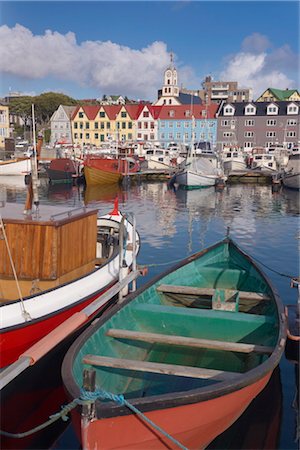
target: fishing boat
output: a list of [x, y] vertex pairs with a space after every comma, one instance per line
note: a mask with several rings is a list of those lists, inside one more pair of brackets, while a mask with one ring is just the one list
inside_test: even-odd
[[240, 148], [236, 147], [224, 147], [221, 156], [221, 158], [224, 170], [227, 173], [234, 171], [243, 170], [245, 170], [247, 166], [246, 165], [246, 160], [245, 156], [243, 152]]
[[197, 189], [216, 185], [218, 179], [220, 179], [222, 175], [220, 169], [217, 169], [208, 159], [200, 157], [194, 157], [190, 158], [188, 157], [183, 166], [175, 175], [175, 182], [180, 186], [187, 189]]
[[73, 183], [80, 175], [81, 169], [80, 165], [80, 161], [72, 158], [59, 158], [51, 160], [50, 165], [45, 167], [45, 169], [49, 179], [49, 183]]
[[[5, 367], [14, 363], [30, 348], [62, 323], [66, 323], [62, 333], [62, 337], [91, 319], [89, 315], [79, 313], [97, 299], [97, 308], [93, 312], [94, 317], [112, 297], [103, 297], [107, 290], [119, 282], [125, 271], [129, 272], [139, 248], [139, 238], [131, 222], [119, 212], [117, 200], [112, 212], [99, 216], [98, 210], [84, 207], [73, 209], [47, 205], [39, 205], [37, 185], [37, 163], [43, 140], [40, 136], [32, 158], [32, 169], [25, 206], [23, 204], [2, 202], [0, 213], [0, 255], [0, 312], [1, 316], [0, 333], [0, 368]], [[70, 317], [72, 324], [64, 322]]]
[[8, 176], [15, 175], [25, 175], [31, 172], [31, 162], [30, 158], [23, 158], [21, 159], [17, 158], [13, 158], [15, 159], [7, 160], [1, 160], [0, 163], [0, 176], [4, 175]]
[[292, 189], [300, 189], [300, 153], [296, 153], [289, 156], [289, 160], [287, 165], [283, 173], [282, 177], [282, 181], [284, 186]]
[[136, 172], [140, 169], [137, 161], [132, 158], [111, 158], [92, 155], [87, 155], [84, 161], [84, 174], [87, 185], [103, 185], [120, 183], [125, 175], [131, 172]]
[[65, 388], [71, 401], [80, 397], [85, 404], [72, 411], [72, 419], [84, 449], [145, 449], [204, 448], [217, 436], [233, 424], [253, 400], [266, 386], [283, 353], [286, 340], [286, 321], [282, 303], [265, 275], [252, 259], [237, 246], [231, 238], [227, 237], [222, 241], [187, 258], [143, 286], [85, 330], [67, 351], [62, 367], [62, 375]]

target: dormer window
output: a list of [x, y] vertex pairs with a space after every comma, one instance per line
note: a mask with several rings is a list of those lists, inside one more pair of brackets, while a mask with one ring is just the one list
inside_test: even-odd
[[255, 115], [256, 113], [256, 107], [254, 105], [250, 104], [246, 106], [245, 109], [245, 115]]
[[229, 115], [234, 115], [234, 113], [235, 109], [230, 105], [226, 105], [224, 108], [224, 115], [231, 116]]
[[169, 116], [172, 117], [174, 117], [175, 113], [174, 110], [170, 110], [169, 112]]
[[272, 104], [268, 105], [267, 110], [267, 114], [270, 115], [277, 115], [278, 113], [278, 106], [273, 103], [270, 103]]
[[185, 117], [190, 117], [191, 111], [190, 110], [186, 110], [185, 113]]
[[298, 114], [299, 108], [295, 103], [292, 103], [287, 106], [287, 114], [294, 115]]

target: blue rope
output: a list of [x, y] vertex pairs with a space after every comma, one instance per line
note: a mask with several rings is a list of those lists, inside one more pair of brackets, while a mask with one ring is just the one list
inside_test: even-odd
[[170, 440], [176, 445], [180, 448], [184, 450], [189, 450], [178, 441], [158, 426], [133, 405], [126, 400], [123, 395], [118, 395], [110, 393], [101, 389], [99, 389], [93, 392], [89, 392], [81, 389], [81, 399], [84, 400], [95, 401], [97, 398], [103, 400], [109, 400], [113, 401], [122, 406], [126, 406], [127, 407], [155, 429], [166, 437]]

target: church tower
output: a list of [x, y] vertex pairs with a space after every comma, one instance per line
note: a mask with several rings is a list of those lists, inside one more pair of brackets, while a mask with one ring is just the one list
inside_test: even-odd
[[162, 87], [161, 94], [160, 98], [158, 100], [154, 105], [180, 105], [179, 94], [178, 80], [177, 71], [174, 65], [173, 60], [173, 55], [171, 52], [170, 57], [170, 64], [166, 69], [164, 73], [164, 83]]

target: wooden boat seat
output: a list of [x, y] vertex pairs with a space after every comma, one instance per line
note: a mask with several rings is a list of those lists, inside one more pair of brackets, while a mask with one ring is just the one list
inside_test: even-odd
[[109, 329], [106, 333], [106, 335], [114, 338], [134, 340], [152, 343], [157, 343], [198, 348], [206, 348], [218, 350], [246, 353], [255, 352], [263, 354], [269, 354], [273, 352], [273, 347], [233, 342], [226, 342], [217, 340], [213, 340], [194, 338], [184, 336], [160, 334], [156, 333], [140, 332], [132, 330], [116, 329]]
[[218, 381], [222, 381], [235, 379], [240, 376], [240, 373], [225, 371], [227, 372], [212, 369], [198, 368], [194, 367], [160, 363], [142, 361], [94, 355], [84, 355], [82, 362], [85, 364], [122, 369], [134, 371], [147, 372], [186, 377], [193, 378], [210, 379]]
[[[168, 285], [163, 284], [156, 287], [156, 291], [164, 293], [171, 293], [187, 295], [191, 295], [207, 297], [212, 297], [215, 292], [215, 288], [205, 288], [188, 286]], [[270, 296], [263, 293], [248, 292], [244, 291], [239, 291], [239, 298], [242, 300], [255, 300], [259, 301], [266, 300], [270, 300]]]
[[159, 304], [150, 304], [142, 303], [134, 306], [133, 311], [140, 313], [155, 314], [159, 315], [182, 316], [182, 320], [189, 317], [201, 318], [206, 320], [217, 319], [229, 322], [246, 323], [250, 322], [257, 325], [262, 325], [266, 323], [271, 324], [275, 323], [273, 317], [262, 315], [250, 314], [239, 312], [232, 312], [206, 309], [188, 308], [178, 308], [175, 306], [167, 306]]

